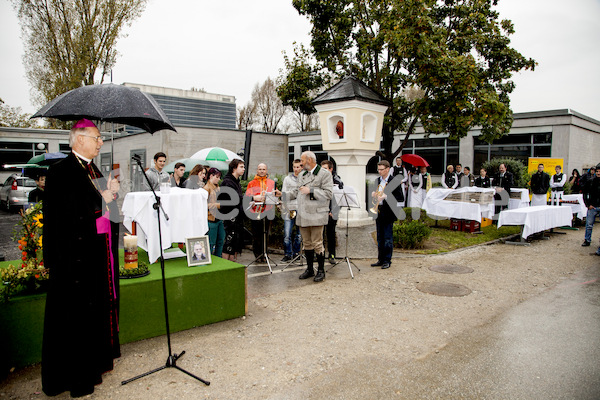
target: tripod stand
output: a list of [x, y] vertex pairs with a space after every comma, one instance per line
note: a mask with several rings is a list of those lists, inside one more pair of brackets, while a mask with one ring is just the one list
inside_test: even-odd
[[[335, 267], [340, 264], [345, 262], [348, 266], [352, 279], [354, 278], [352, 267], [353, 265], [360, 273], [360, 269], [352, 262], [348, 256], [349, 228], [349, 212], [350, 208], [355, 208], [359, 207], [359, 205], [356, 197], [356, 193], [350, 192], [342, 191], [341, 195], [336, 200], [340, 206], [346, 208], [346, 229], [345, 236], [346, 242], [345, 257], [332, 266], [327, 272], [328, 272]], [[354, 194], [354, 198], [350, 197]]]
[[177, 360], [185, 354], [185, 350], [178, 354], [173, 354], [171, 347], [170, 331], [168, 311], [164, 258], [162, 244], [162, 237], [160, 217], [160, 210], [162, 210], [167, 221], [168, 217], [161, 205], [160, 198], [153, 189], [152, 185], [141, 164], [141, 159], [138, 155], [131, 158], [136, 161], [145, 177], [148, 184], [151, 189], [155, 199], [153, 207], [157, 212], [160, 253], [161, 253], [160, 259], [162, 276], [162, 284], [167, 338], [168, 350], [168, 356], [165, 365], [129, 379], [121, 382], [124, 385], [138, 379], [167, 368], [175, 368], [188, 375], [202, 382], [207, 385], [210, 385], [210, 382], [196, 376], [176, 365]]
[[264, 257], [265, 260], [272, 275], [273, 272], [271, 265], [271, 262], [277, 267], [278, 264], [273, 260], [272, 261], [269, 255], [268, 256], [267, 241], [267, 236], [268, 238], [267, 231], [266, 222], [267, 218], [268, 217], [264, 216], [263, 221], [263, 229], [262, 227], [263, 233], [263, 253], [262, 253], [246, 266], [247, 267], [248, 267], [254, 263], [258, 263], [259, 260]]

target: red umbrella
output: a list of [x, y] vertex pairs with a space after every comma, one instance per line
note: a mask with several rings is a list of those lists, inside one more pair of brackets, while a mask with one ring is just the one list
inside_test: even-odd
[[401, 157], [402, 161], [406, 162], [414, 166], [424, 166], [428, 168], [429, 164], [425, 159], [418, 155], [414, 154], [403, 154]]

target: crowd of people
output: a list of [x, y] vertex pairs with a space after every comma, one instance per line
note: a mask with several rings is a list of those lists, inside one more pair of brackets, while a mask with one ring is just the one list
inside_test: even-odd
[[[75, 123], [70, 133], [71, 154], [36, 179], [37, 189], [30, 193], [30, 203], [42, 201], [44, 217], [43, 258], [50, 275], [46, 305], [42, 354], [42, 385], [45, 395], [54, 396], [69, 390], [72, 397], [82, 397], [93, 393], [95, 385], [102, 383], [102, 374], [113, 369], [113, 360], [120, 356], [118, 319], [119, 301], [118, 269], [119, 211], [116, 204], [120, 187], [117, 178], [104, 177], [93, 161], [103, 144], [103, 138], [93, 122], [85, 119]], [[243, 247], [244, 219], [246, 215], [252, 220], [253, 252], [259, 258], [264, 255], [266, 231], [278, 206], [284, 221], [284, 261], [291, 261], [304, 251], [307, 267], [298, 278], [322, 282], [325, 278], [324, 261], [335, 262], [335, 230], [337, 218], [334, 193], [344, 188], [342, 180], [335, 172], [330, 160], [318, 164], [314, 152], [306, 151], [293, 164], [293, 173], [286, 177], [280, 191], [268, 176], [268, 166], [262, 162], [244, 192], [240, 180], [245, 171], [245, 162], [236, 158], [230, 162], [227, 174], [221, 180], [221, 171], [197, 164], [185, 179], [185, 165], [177, 163], [172, 174], [165, 172], [166, 155], [160, 151], [154, 157], [154, 164], [147, 172], [150, 183], [145, 189], [159, 189], [163, 184], [179, 188], [202, 189], [208, 191], [207, 212], [210, 249], [205, 249], [201, 242], [194, 243], [194, 257], [198, 260], [207, 259], [207, 252], [235, 262]], [[377, 164], [378, 177], [370, 194], [372, 201], [371, 212], [376, 215], [377, 261], [372, 266], [387, 269], [391, 267], [393, 247], [393, 224], [403, 206], [420, 207], [433, 182], [426, 167], [416, 168], [403, 164], [400, 156], [393, 167], [385, 159]], [[574, 193], [582, 193], [588, 210], [584, 246], [590, 246], [594, 221], [600, 213], [600, 165], [581, 176], [576, 169], [568, 180], [558, 165], [551, 178], [540, 164], [530, 180], [535, 204], [544, 202], [549, 190], [553, 205], [560, 202], [567, 181]], [[469, 169], [458, 164], [448, 166], [442, 178], [442, 186], [449, 189], [468, 186], [497, 187], [497, 194], [509, 193], [514, 184], [513, 174], [502, 164], [491, 178], [483, 167], [478, 177], [472, 176]], [[328, 242], [326, 255], [324, 236]]]

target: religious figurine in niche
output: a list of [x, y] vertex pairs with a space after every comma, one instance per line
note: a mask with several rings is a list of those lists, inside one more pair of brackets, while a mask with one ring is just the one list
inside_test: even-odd
[[339, 139], [343, 139], [344, 137], [344, 125], [342, 121], [341, 120], [337, 122], [336, 127], [335, 129]]

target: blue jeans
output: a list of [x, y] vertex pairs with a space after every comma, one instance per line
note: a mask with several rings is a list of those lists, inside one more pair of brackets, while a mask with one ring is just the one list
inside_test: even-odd
[[586, 217], [586, 221], [585, 240], [589, 242], [591, 242], [592, 231], [594, 223], [594, 222], [597, 216], [600, 215], [600, 207], [595, 207], [591, 209], [588, 208], [588, 209]]
[[382, 263], [391, 263], [391, 261], [393, 250], [393, 222], [382, 221], [382, 218], [377, 218], [376, 221], [377, 243], [378, 247], [378, 261]]
[[225, 239], [225, 231], [223, 221], [220, 220], [216, 221], [208, 221], [209, 229], [208, 233], [211, 252], [214, 256], [220, 257], [222, 256], [222, 252]]
[[293, 232], [295, 224], [295, 217], [294, 219], [284, 220], [284, 251], [286, 256], [292, 256], [300, 252], [301, 240], [301, 236], [297, 226], [294, 234]]

